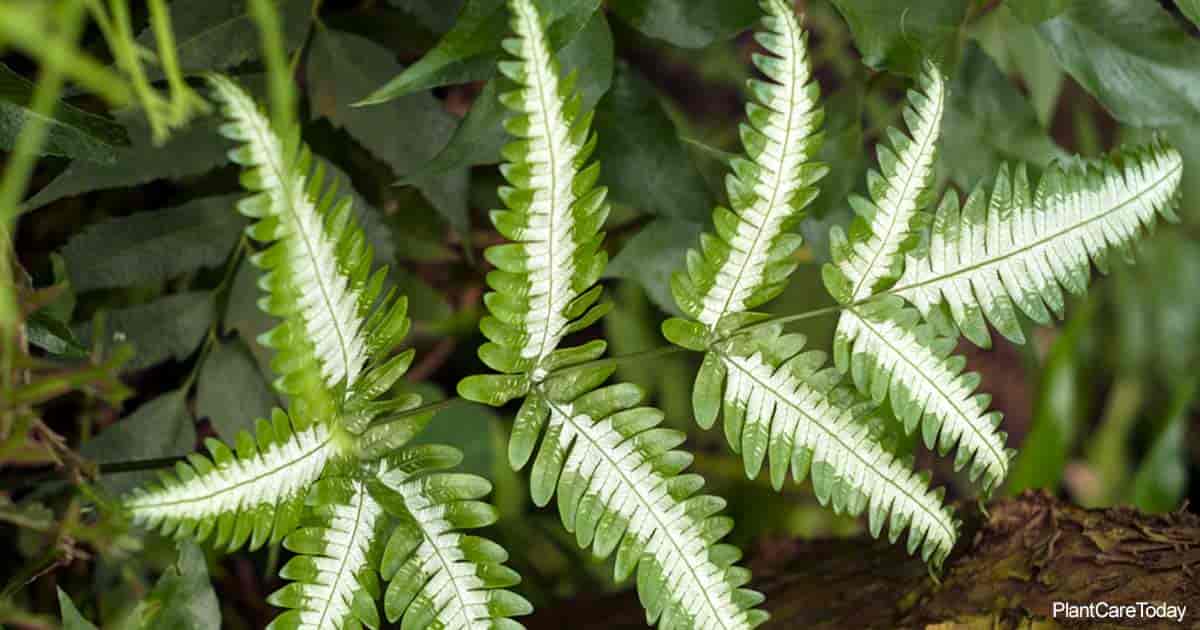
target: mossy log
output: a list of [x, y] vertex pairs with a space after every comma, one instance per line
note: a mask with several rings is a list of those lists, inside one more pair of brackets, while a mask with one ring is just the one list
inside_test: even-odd
[[[765, 594], [772, 617], [764, 629], [816, 628], [820, 629], [897, 628], [949, 629], [1085, 628], [1200, 628], [1200, 515], [1184, 511], [1163, 515], [1148, 515], [1129, 508], [1088, 510], [1073, 506], [1042, 492], [1026, 492], [1018, 497], [991, 502], [986, 516], [971, 506], [962, 511], [977, 513], [965, 527], [962, 540], [939, 579], [932, 577], [922, 562], [906, 555], [901, 548], [869, 539], [786, 542], [762, 547], [751, 560], [756, 579], [752, 586]], [[585, 630], [646, 628], [644, 614], [632, 592], [596, 598], [584, 598], [537, 613], [525, 623], [532, 630], [567, 628]], [[1150, 602], [1187, 607], [1183, 622], [1159, 619], [1067, 619], [1062, 612], [1053, 618], [1053, 603], [1120, 605]]]

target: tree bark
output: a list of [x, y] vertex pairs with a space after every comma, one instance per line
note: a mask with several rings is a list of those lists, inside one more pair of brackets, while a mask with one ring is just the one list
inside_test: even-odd
[[[1016, 498], [994, 501], [988, 517], [969, 507], [977, 516], [966, 525], [958, 549], [948, 560], [940, 581], [933, 578], [920, 560], [907, 556], [901, 546], [866, 538], [824, 541], [794, 541], [764, 546], [750, 562], [756, 576], [752, 587], [764, 593], [771, 619], [763, 628], [888, 628], [969, 629], [1066, 628], [1200, 628], [1200, 515], [1181, 511], [1165, 515], [1147, 515], [1128, 508], [1086, 510], [1062, 502], [1043, 492], [1027, 492]], [[525, 622], [530, 630], [569, 628], [579, 630], [646, 628], [645, 619], [635, 593], [578, 599], [536, 614]], [[1183, 623], [1158, 619], [1099, 620], [1051, 618], [1053, 602], [1124, 604], [1151, 602], [1188, 607]]]

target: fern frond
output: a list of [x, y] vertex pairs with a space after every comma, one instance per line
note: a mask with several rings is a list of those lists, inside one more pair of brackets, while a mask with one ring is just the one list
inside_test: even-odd
[[231, 160], [246, 167], [242, 183], [256, 194], [238, 203], [239, 212], [258, 221], [248, 228], [249, 236], [270, 246], [250, 259], [265, 272], [259, 284], [266, 293], [259, 306], [285, 321], [259, 340], [278, 352], [271, 365], [279, 375], [275, 387], [306, 405], [304, 413], [321, 418], [332, 418], [346, 400], [363, 397], [365, 389], [380, 390], [378, 379], [402, 374], [412, 353], [386, 358], [407, 332], [406, 301], [389, 295], [380, 300], [387, 269], [371, 272], [372, 250], [353, 217], [350, 196], [339, 195], [335, 185], [326, 185], [323, 165], [316, 163], [295, 129], [277, 132], [250, 96], [228, 78], [213, 75], [209, 80], [229, 122], [221, 126], [221, 133], [242, 145], [229, 153]]
[[461, 533], [494, 523], [498, 516], [494, 507], [477, 500], [491, 491], [491, 485], [482, 478], [467, 474], [439, 472], [458, 464], [463, 455], [451, 447], [430, 445], [410, 448], [385, 459], [370, 487], [372, 495], [398, 522], [386, 544], [381, 561], [382, 578], [389, 583], [384, 596], [386, 618], [391, 622], [401, 619], [403, 628], [519, 629], [521, 625], [509, 618], [529, 614], [533, 609], [525, 599], [506, 589], [520, 582], [519, 574], [504, 565], [508, 555], [500, 546], [486, 539]]
[[1077, 295], [1085, 292], [1089, 279], [1089, 260], [1105, 272], [1110, 248], [1127, 249], [1143, 228], [1151, 229], [1158, 214], [1175, 221], [1173, 209], [1182, 175], [1182, 158], [1176, 150], [1161, 141], [1149, 145], [1125, 150], [1103, 161], [1071, 166], [1051, 165], [1033, 196], [1024, 167], [1018, 167], [1010, 178], [1007, 166], [1000, 170], [989, 202], [982, 190], [975, 190], [961, 210], [956, 195], [947, 195], [936, 215], [927, 252], [908, 256], [905, 272], [891, 292], [906, 298], [927, 317], [938, 318], [937, 306], [944, 301], [956, 327], [979, 346], [991, 344], [984, 317], [1005, 337], [1020, 344], [1024, 339], [1013, 304], [1034, 321], [1045, 324], [1051, 320], [1046, 307], [1061, 317], [1065, 304], [1060, 286]]
[[901, 299], [893, 297], [845, 311], [841, 314], [834, 342], [834, 361], [840, 371], [850, 373], [857, 388], [879, 404], [889, 397], [892, 409], [910, 435], [920, 426], [925, 445], [945, 456], [957, 444], [956, 471], [969, 464], [971, 481], [981, 478], [984, 491], [991, 492], [1006, 475], [1013, 451], [1005, 448], [1006, 434], [997, 430], [1003, 414], [987, 411], [991, 396], [974, 393], [980, 381], [978, 373], [962, 373], [966, 360], [960, 356], [949, 356], [955, 345], [953, 339], [938, 337], [914, 309], [904, 308]]
[[517, 60], [500, 62], [500, 69], [517, 87], [500, 98], [515, 113], [504, 122], [508, 132], [519, 139], [505, 147], [502, 174], [511, 185], [498, 189], [507, 210], [492, 211], [491, 218], [498, 231], [513, 243], [488, 248], [484, 256], [497, 268], [486, 276], [492, 290], [484, 299], [491, 315], [483, 320], [480, 328], [490, 341], [480, 348], [480, 357], [492, 370], [521, 376], [490, 381], [506, 384], [507, 400], [524, 394], [530, 382], [537, 382], [548, 373], [547, 360], [565, 335], [592, 324], [607, 308], [597, 303], [601, 289], [594, 287], [608, 259], [600, 248], [603, 240], [601, 229], [607, 216], [606, 188], [596, 186], [600, 165], [585, 166], [597, 140], [590, 130], [592, 113], [581, 113], [582, 100], [574, 85], [574, 74], [561, 82], [537, 7], [529, 0], [509, 0], [515, 37], [505, 40], [504, 47]]
[[712, 329], [727, 313], [738, 312], [763, 304], [779, 294], [796, 265], [792, 256], [801, 244], [801, 236], [790, 232], [803, 210], [818, 194], [815, 184], [829, 169], [812, 161], [821, 143], [820, 127], [824, 114], [817, 104], [819, 86], [812, 79], [807, 50], [807, 37], [789, 3], [779, 0], [766, 0], [761, 3], [767, 14], [756, 38], [770, 54], [753, 56], [756, 67], [772, 81], [750, 80], [750, 88], [757, 101], [746, 104], [748, 122], [739, 126], [747, 158], [732, 160], [733, 173], [726, 178], [731, 210], [719, 207], [714, 212], [715, 235], [704, 233], [699, 250], [688, 251], [688, 269], [674, 274], [671, 287], [677, 303], [683, 311]]
[[908, 104], [902, 112], [913, 138], [892, 127], [887, 130], [892, 147], [881, 144], [876, 147], [881, 172], [868, 171], [868, 188], [871, 200], [853, 194], [848, 200], [858, 215], [849, 242], [840, 227], [831, 228], [831, 251], [834, 263], [825, 268], [826, 285], [835, 298], [844, 303], [859, 301], [873, 295], [881, 284], [900, 276], [904, 252], [913, 245], [924, 207], [929, 206], [938, 138], [945, 104], [945, 87], [940, 71], [928, 60], [923, 67], [918, 91], [909, 91]]
[[330, 429], [322, 423], [310, 423], [275, 409], [271, 421], [259, 419], [256, 426], [257, 440], [244, 431], [236, 437], [236, 454], [221, 442], [213, 439], [205, 440], [212, 459], [199, 454], [189, 454], [186, 462], [177, 463], [174, 474], [162, 473], [160, 482], [136, 489], [124, 499], [124, 505], [138, 525], [157, 528], [165, 535], [204, 541], [213, 535], [213, 546], [234, 550], [249, 542], [251, 549], [257, 549], [269, 540], [276, 543], [295, 528], [300, 518], [307, 489], [338, 456]]
[[284, 538], [284, 547], [297, 554], [280, 569], [280, 577], [293, 581], [272, 594], [267, 601], [274, 606], [291, 609], [275, 618], [268, 626], [269, 630], [330, 630], [360, 627], [378, 628], [379, 620], [376, 602], [382, 591], [377, 571], [382, 546], [378, 541], [387, 514], [368, 492], [366, 481], [350, 477], [335, 476], [322, 478], [314, 484], [308, 494], [308, 509], [304, 525]]
[[531, 393], [518, 414], [514, 434], [542, 436], [531, 474], [532, 499], [544, 507], [557, 494], [560, 514], [565, 528], [576, 535], [579, 545], [604, 558], [616, 552], [615, 577], [621, 581], [637, 570], [637, 586], [649, 623], [665, 628], [752, 628], [766, 619], [766, 613], [752, 608], [762, 600], [760, 593], [740, 588], [750, 580], [749, 571], [733, 564], [741, 557], [736, 547], [717, 543], [732, 529], [732, 519], [715, 515], [726, 505], [721, 498], [698, 494], [704, 480], [696, 474], [680, 474], [691, 463], [691, 455], [674, 449], [686, 439], [684, 433], [659, 427], [663, 414], [656, 409], [638, 406], [644, 395], [635, 385], [619, 384], [597, 389], [614, 371], [613, 367], [588, 367], [549, 379], [544, 393]]
[[[841, 385], [836, 369], [820, 369], [827, 359], [821, 351], [804, 351], [805, 337], [795, 334], [781, 335], [776, 328], [769, 328], [718, 345], [706, 357], [696, 381], [696, 395], [707, 407], [722, 403], [727, 440], [743, 456], [747, 475], [755, 478], [766, 459], [774, 487], [781, 488], [789, 470], [798, 483], [811, 471], [813, 488], [822, 506], [831, 502], [836, 512], [857, 515], [868, 508], [870, 532], [877, 538], [885, 522], [890, 521], [889, 538], [893, 543], [907, 527], [909, 554], [920, 548], [923, 559], [939, 567], [957, 538], [958, 523], [942, 503], [944, 489], [929, 491], [928, 473], [914, 474], [910, 459], [903, 461], [889, 450], [878, 432], [881, 423], [870, 416], [871, 407]], [[707, 414], [715, 421], [715, 409]]]

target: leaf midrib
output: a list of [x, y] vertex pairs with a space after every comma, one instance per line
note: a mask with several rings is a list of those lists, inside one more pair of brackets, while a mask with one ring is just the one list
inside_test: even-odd
[[[924, 503], [869, 462], [854, 448], [846, 444], [839, 434], [831, 430], [813, 416], [797, 405], [788, 397], [760, 379], [751, 371], [743, 368], [727, 354], [715, 349], [711, 350], [719, 355], [727, 366], [733, 366], [775, 397], [781, 403], [787, 405], [806, 418], [837, 443], [842, 450], [848, 453], [863, 464], [863, 466], [875, 472], [877, 478], [886, 484], [892, 487], [900, 494], [908, 497], [910, 505], [916, 505], [928, 516], [930, 521], [936, 523], [942, 530], [948, 540], [954, 540], [956, 534], [942, 521], [945, 515], [936, 513], [930, 510]], [[763, 361], [763, 365], [769, 367], [767, 363]]]
[[[722, 628], [731, 628], [725, 621], [711, 595], [700, 578], [690, 556], [670, 532], [669, 526], [658, 512], [656, 504], [643, 495], [638, 485], [633, 482], [617, 462], [613, 460], [609, 451], [595, 439], [577, 422], [574, 414], [566, 411], [550, 396], [543, 397], [559, 417], [570, 423], [577, 435], [587, 440], [593, 452], [597, 453], [618, 476], [626, 487], [630, 488], [648, 514], [652, 516], [657, 524], [657, 528], [669, 542], [675, 553], [683, 562], [693, 583], [696, 584], [710, 610], [711, 618], [720, 623]], [[543, 448], [557, 448], [558, 444], [544, 444]], [[661, 483], [665, 484], [666, 480], [662, 478]]]
[[[979, 269], [1017, 257], [1073, 232], [1093, 222], [1103, 219], [1129, 205], [1138, 201], [1144, 196], [1178, 173], [1183, 167], [1181, 159], [1176, 165], [1155, 181], [1125, 201], [1104, 212], [1092, 216], [1022, 247], [1010, 250], [939, 275], [935, 275], [920, 281], [887, 290], [886, 293], [900, 294], [929, 285], [940, 283], [961, 275], [967, 275]], [[923, 265], [931, 260], [926, 256], [917, 261]]]

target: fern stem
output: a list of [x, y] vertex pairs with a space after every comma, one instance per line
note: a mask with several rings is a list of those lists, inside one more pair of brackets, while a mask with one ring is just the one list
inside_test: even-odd
[[435, 413], [445, 409], [457, 403], [462, 402], [470, 403], [471, 402], [459, 396], [455, 396], [436, 402], [423, 405], [417, 407], [392, 414], [376, 419], [369, 424], [367, 428], [370, 429], [388, 425], [401, 420], [415, 416], [430, 413]]
[[154, 458], [116, 462], [104, 463], [98, 465], [98, 474], [102, 475], [106, 475], [157, 469], [172, 466], [176, 463], [187, 459], [182, 456], [171, 456], [173, 457]]

